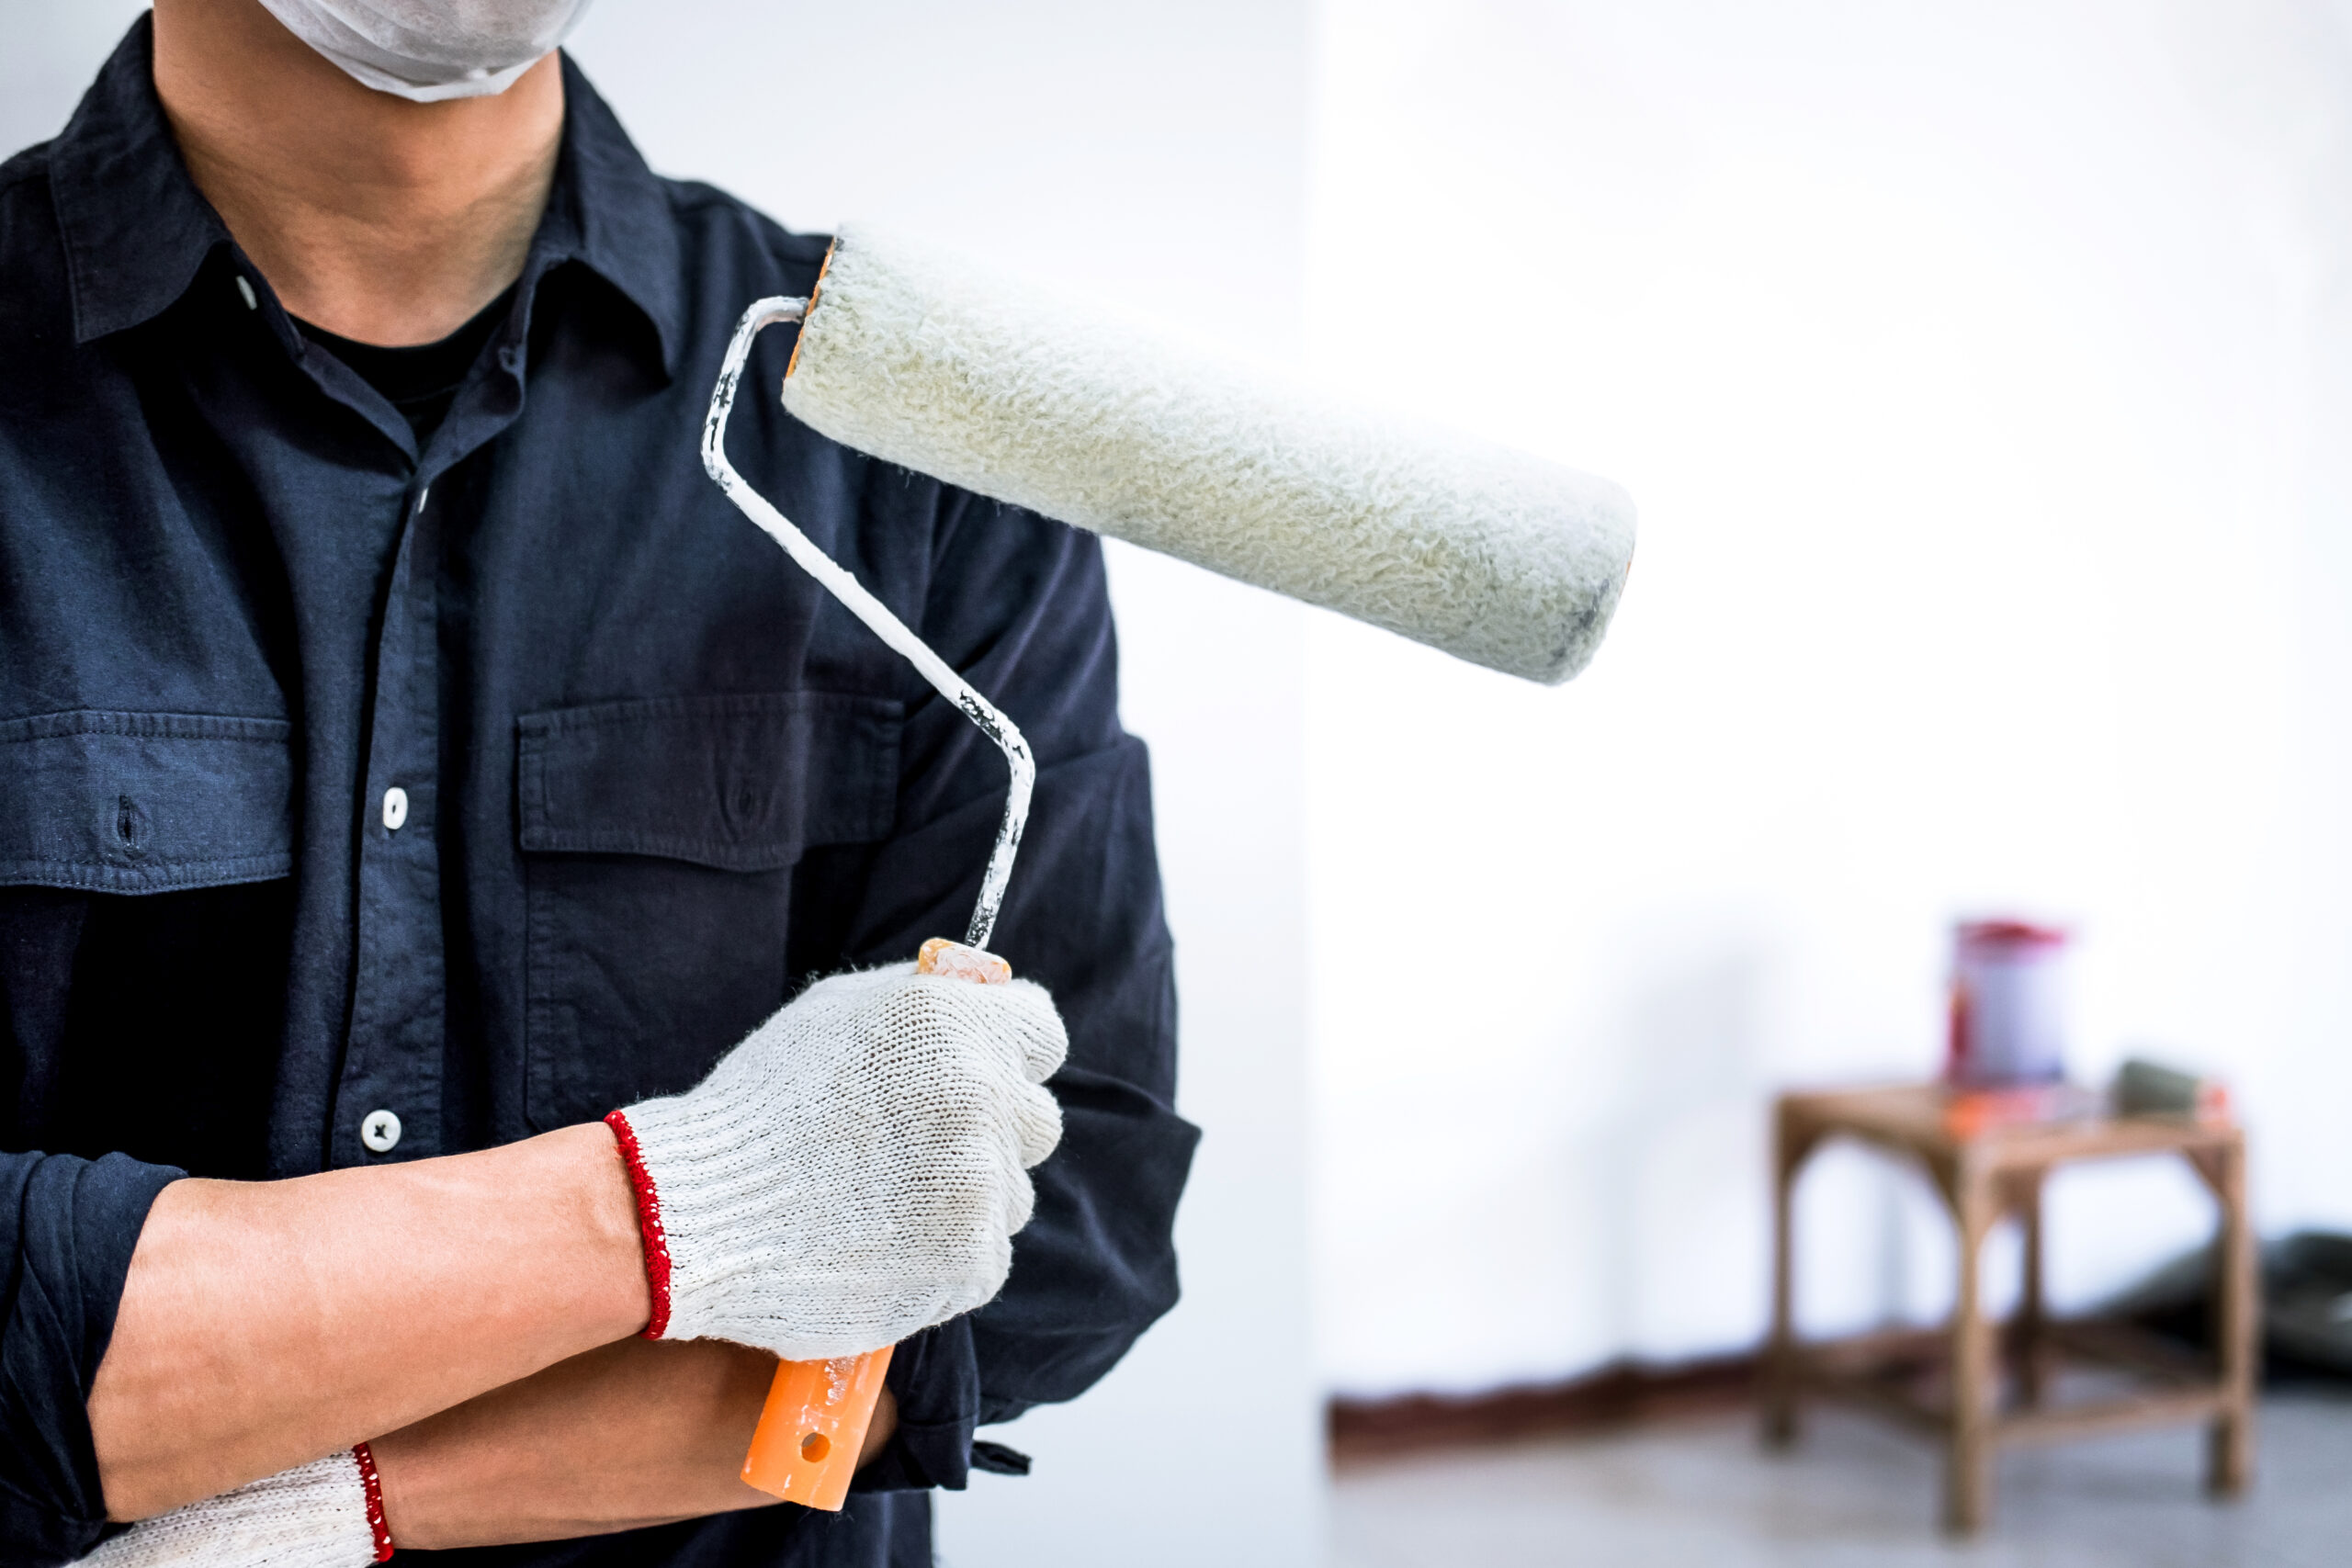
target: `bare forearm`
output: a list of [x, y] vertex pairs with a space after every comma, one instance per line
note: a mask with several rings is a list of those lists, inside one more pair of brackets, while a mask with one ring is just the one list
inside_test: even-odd
[[609, 1130], [591, 1124], [481, 1153], [265, 1184], [187, 1180], [164, 1190], [140, 1235], [110, 1344], [90, 1396], [89, 1409], [108, 1513], [119, 1520], [150, 1517], [409, 1424], [641, 1328], [650, 1304], [633, 1200]]
[[[631, 1339], [599, 1348], [374, 1441], [392, 1539], [403, 1548], [435, 1549], [565, 1539], [763, 1506], [775, 1500], [741, 1483], [738, 1475], [776, 1364], [771, 1355], [719, 1341], [658, 1343]], [[862, 1461], [878, 1450], [895, 1425], [895, 1407], [887, 1392], [869, 1431]]]

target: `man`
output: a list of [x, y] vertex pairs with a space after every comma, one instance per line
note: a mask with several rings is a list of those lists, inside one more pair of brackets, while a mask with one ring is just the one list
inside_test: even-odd
[[[656, 180], [556, 41], [579, 4], [156, 0], [58, 139], [0, 165], [0, 1059], [14, 1076], [0, 1096], [0, 1562], [211, 1562], [267, 1540], [274, 1562], [532, 1541], [500, 1563], [929, 1563], [927, 1487], [963, 1485], [978, 1426], [1088, 1387], [1175, 1298], [1169, 1230], [1195, 1134], [1172, 1113], [1173, 1002], [1142, 747], [1117, 728], [1113, 627], [1091, 537], [858, 457], [798, 426], [774, 401], [791, 333], [756, 350], [732, 455], [751, 480], [1023, 726], [1041, 763], [1032, 821], [995, 946], [1034, 987], [971, 987], [904, 973], [922, 939], [961, 932], [1002, 804], [1002, 765], [989, 743], [740, 518], [699, 471], [695, 437], [732, 320], [753, 298], [808, 293], [824, 251], [707, 187]], [[734, 1475], [778, 1354], [900, 1339], [855, 1492], [839, 1517], [771, 1505]], [[920, 1072], [883, 1051], [914, 1008], [939, 1042]]]

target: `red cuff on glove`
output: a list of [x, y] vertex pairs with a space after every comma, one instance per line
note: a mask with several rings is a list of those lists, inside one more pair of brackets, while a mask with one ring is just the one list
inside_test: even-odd
[[672, 1261], [662, 1219], [660, 1199], [645, 1164], [638, 1137], [623, 1111], [615, 1110], [603, 1120], [614, 1131], [637, 1201], [651, 1304], [649, 1323], [640, 1337], [650, 1339], [662, 1339], [670, 1321]]
[[361, 1442], [352, 1451], [358, 1468], [364, 1491], [366, 1515], [375, 1543], [375, 1562], [388, 1562], [394, 1554], [394, 1548], [384, 1510], [379, 1475], [369, 1443]]

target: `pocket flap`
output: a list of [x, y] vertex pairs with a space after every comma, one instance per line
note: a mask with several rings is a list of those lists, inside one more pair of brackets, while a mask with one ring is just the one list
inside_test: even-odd
[[80, 710], [0, 722], [0, 886], [29, 885], [131, 894], [271, 879], [292, 871], [293, 776], [290, 723], [280, 719], [94, 710]]
[[805, 846], [887, 838], [895, 815], [900, 704], [871, 696], [805, 692], [645, 700], [563, 709], [523, 716], [518, 721], [520, 843], [526, 851], [630, 854], [670, 858], [729, 871], [764, 871], [790, 866]]

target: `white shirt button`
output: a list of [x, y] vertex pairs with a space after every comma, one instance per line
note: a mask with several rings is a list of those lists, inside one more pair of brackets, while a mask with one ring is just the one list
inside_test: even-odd
[[245, 276], [240, 275], [235, 277], [235, 287], [245, 307], [250, 310], [257, 310], [257, 296], [251, 283]]
[[402, 1125], [397, 1114], [386, 1108], [370, 1111], [362, 1121], [360, 1130], [361, 1141], [367, 1149], [377, 1154], [389, 1153], [397, 1146], [402, 1133]]
[[409, 804], [406, 793], [401, 787], [395, 785], [387, 789], [382, 798], [381, 815], [384, 827], [390, 831], [398, 831], [404, 824], [407, 818]]

